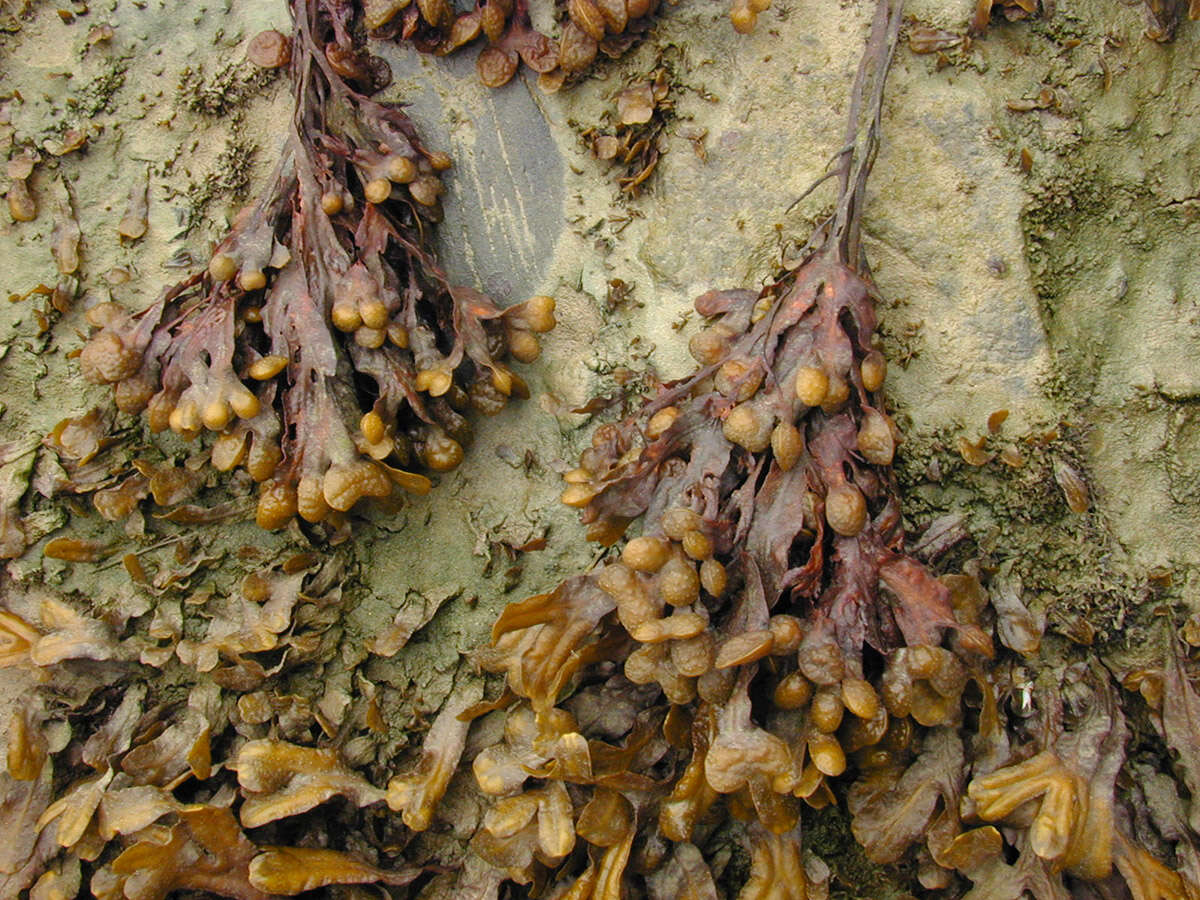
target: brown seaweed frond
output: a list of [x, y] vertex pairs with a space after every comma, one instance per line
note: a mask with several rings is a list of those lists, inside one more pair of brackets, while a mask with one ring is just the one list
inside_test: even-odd
[[442, 708], [425, 737], [420, 760], [414, 770], [408, 774], [395, 776], [389, 782], [386, 793], [387, 805], [394, 811], [402, 812], [405, 825], [414, 831], [422, 831], [430, 827], [436, 807], [441, 800], [457, 768], [464, 749], [470, 721], [462, 716], [474, 699], [463, 692], [452, 696]]
[[997, 14], [1009, 22], [1020, 21], [1041, 16], [1047, 18], [1052, 17], [1056, 6], [1055, 0], [977, 0], [974, 13], [969, 24], [968, 33], [973, 36], [985, 35], [992, 17]]
[[249, 879], [252, 885], [270, 895], [292, 896], [331, 885], [382, 884], [401, 886], [408, 884], [421, 874], [421, 870], [416, 868], [386, 870], [368, 863], [346, 852], [325, 848], [299, 847], [268, 847], [252, 859], [249, 866]]
[[264, 739], [251, 741], [243, 745], [228, 767], [237, 772], [239, 785], [245, 796], [239, 815], [244, 827], [254, 828], [277, 819], [302, 813], [336, 796], [344, 796], [360, 807], [384, 800], [386, 794], [341, 763], [334, 750], [305, 747], [286, 742]]
[[1100, 802], [1093, 807], [1083, 778], [1066, 767], [1052, 751], [1044, 751], [1029, 759], [972, 781], [968, 794], [975, 805], [976, 814], [985, 821], [995, 822], [1005, 819], [1021, 806], [1033, 802], [1037, 809], [1029, 825], [1029, 846], [1034, 853], [1053, 865], [1070, 870], [1093, 871], [1103, 877], [1111, 866], [1111, 845], [1113, 840], [1110, 803]]
[[238, 900], [265, 900], [271, 895], [258, 889], [250, 880], [250, 865], [258, 850], [240, 829], [232, 812], [227, 808], [197, 805], [181, 808], [177, 814], [179, 819], [174, 825], [152, 825], [143, 830], [135, 842], [92, 877], [91, 888], [97, 897], [136, 900], [159, 900], [178, 890], [199, 890]]
[[479, 663], [487, 670], [506, 673], [509, 685], [514, 692], [533, 701], [535, 708], [543, 710], [553, 706], [560, 692], [570, 678], [590, 656], [596, 657], [595, 633], [599, 623], [615, 607], [612, 599], [589, 575], [567, 580], [550, 594], [538, 595], [507, 607], [492, 628], [492, 647], [483, 649], [478, 656]]
[[119, 660], [127, 658], [127, 652], [114, 638], [109, 628], [101, 621], [82, 614], [49, 593], [44, 593], [35, 602], [38, 617], [35, 625], [11, 611], [0, 609], [0, 667], [23, 666], [33, 669], [48, 667], [67, 659]]
[[738, 895], [738, 900], [808, 900], [808, 879], [803, 862], [801, 836], [798, 831], [778, 833], [754, 824], [747, 830], [751, 849], [751, 876]]
[[[335, 884], [408, 884], [421, 869], [393, 864], [401, 851], [379, 851], [359, 840], [364, 808], [380, 808], [388, 793], [371, 782], [380, 772], [369, 764], [383, 727], [377, 705], [355, 702], [335, 689], [309, 698], [288, 677], [298, 665], [326, 660], [334, 648], [325, 632], [338, 619], [344, 568], [336, 556], [323, 562], [312, 553], [246, 576], [228, 597], [209, 586], [180, 601], [177, 589], [162, 589], [156, 607], [131, 601], [132, 627], [125, 630], [123, 615], [108, 609], [104, 622], [82, 616], [45, 590], [8, 591], [2, 617], [14, 662], [45, 676], [45, 685], [10, 723], [5, 772], [0, 773], [0, 825], [16, 836], [0, 853], [0, 895], [86, 896], [151, 900], [187, 890], [239, 899], [287, 895]], [[213, 645], [215, 667], [188, 650], [186, 633], [198, 647]], [[390, 839], [403, 828], [399, 821], [380, 832]], [[461, 745], [444, 764], [452, 771]], [[307, 846], [290, 846], [301, 831]]]
[[[1002, 822], [1020, 832], [1020, 855], [1035, 857], [1045, 869], [1047, 879], [1060, 883], [1058, 872], [1089, 881], [1103, 881], [1115, 872], [1122, 876], [1133, 898], [1195, 897], [1198, 889], [1187, 878], [1165, 866], [1131, 836], [1128, 824], [1133, 818], [1129, 804], [1118, 796], [1117, 779], [1123, 763], [1129, 733], [1115, 689], [1106, 672], [1095, 667], [1064, 687], [1063, 700], [1050, 693], [1038, 697], [1039, 705], [1052, 713], [1051, 725], [1036, 741], [1044, 748], [1029, 757], [973, 778], [967, 789], [970, 816], [986, 822]], [[981, 858], [950, 862], [975, 882], [993, 877]]]

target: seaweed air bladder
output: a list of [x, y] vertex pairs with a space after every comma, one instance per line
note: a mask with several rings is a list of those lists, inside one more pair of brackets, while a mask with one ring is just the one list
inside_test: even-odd
[[261, 527], [277, 530], [297, 516], [309, 522], [336, 522], [363, 499], [387, 500], [396, 490], [425, 493], [431, 481], [417, 470], [441, 472], [455, 468], [471, 440], [470, 412], [493, 414], [529, 390], [505, 359], [533, 360], [540, 350], [537, 336], [554, 327], [554, 300], [543, 295], [504, 309], [475, 289], [450, 284], [430, 250], [430, 232], [439, 218], [449, 156], [425, 148], [412, 122], [398, 106], [377, 102], [368, 96], [390, 77], [385, 64], [354, 43], [356, 7], [330, 0], [295, 0], [290, 55], [296, 107], [282, 155], [268, 188], [240, 214], [211, 257], [208, 269], [166, 290], [151, 308], [132, 314], [109, 302], [89, 309], [88, 319], [97, 330], [80, 353], [81, 372], [92, 382], [113, 385], [117, 407], [127, 414], [143, 413], [152, 432], [171, 430], [186, 439], [211, 435], [211, 465], [222, 472], [242, 466], [260, 486], [256, 518]]

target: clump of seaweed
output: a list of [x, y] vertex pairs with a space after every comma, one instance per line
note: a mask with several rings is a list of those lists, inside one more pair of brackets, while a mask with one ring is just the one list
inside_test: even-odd
[[[567, 473], [563, 502], [581, 509], [593, 540], [612, 546], [640, 516], [643, 533], [594, 571], [569, 579], [552, 593], [509, 605], [493, 628], [493, 644], [478, 656], [484, 668], [503, 673], [517, 703], [504, 742], [476, 756], [473, 766], [481, 790], [498, 798], [475, 840], [476, 852], [520, 882], [559, 880], [598, 896], [617, 897], [624, 877], [652, 872], [685, 845], [704, 842], [717, 804], [748, 822], [753, 869], [743, 897], [765, 896], [785, 882], [790, 896], [805, 896], [799, 816], [801, 802], [818, 808], [834, 801], [831, 782], [869, 759], [884, 767], [908, 752], [919, 729], [958, 724], [968, 675], [993, 653], [990, 639], [977, 623], [956, 618], [949, 589], [905, 552], [891, 464], [899, 433], [881, 403], [886, 363], [873, 344], [875, 290], [861, 270], [858, 224], [866, 176], [873, 158], [883, 84], [900, 25], [898, 8], [881, 3], [854, 94], [847, 149], [839, 156], [840, 202], [811, 241], [803, 263], [760, 291], [711, 291], [695, 303], [711, 323], [691, 341], [700, 369], [691, 377], [665, 385], [632, 416], [597, 430], [578, 467]], [[576, 841], [565, 826], [572, 818], [588, 852], [583, 872], [568, 861]], [[625, 719], [597, 712], [622, 703], [638, 711]]]
[[186, 439], [212, 433], [211, 466], [223, 472], [242, 466], [261, 487], [256, 518], [262, 528], [279, 529], [297, 515], [309, 522], [335, 522], [363, 498], [387, 499], [396, 487], [421, 494], [431, 483], [413, 467], [442, 472], [456, 467], [471, 439], [470, 410], [494, 415], [512, 398], [527, 396], [526, 384], [502, 361], [509, 355], [528, 362], [540, 353], [537, 335], [554, 327], [554, 300], [541, 296], [503, 310], [481, 292], [449, 283], [429, 250], [429, 228], [441, 218], [442, 173], [452, 164], [447, 155], [427, 150], [406, 114], [367, 96], [386, 79], [386, 65], [354, 44], [355, 7], [325, 0], [296, 0], [291, 7], [296, 28], [290, 51], [296, 110], [284, 152], [268, 189], [240, 214], [211, 257], [208, 269], [167, 290], [152, 307], [134, 315], [111, 303], [93, 306], [87, 316], [97, 330], [80, 354], [81, 372], [91, 382], [113, 385], [116, 404], [125, 414], [143, 413], [152, 432], [170, 429]]
[[[493, 647], [480, 655], [484, 667], [506, 673], [510, 690], [530, 703], [546, 763], [523, 771], [597, 786], [579, 815], [582, 823], [594, 803], [630, 807], [625, 830], [591, 843], [593, 863], [580, 875], [620, 883], [636, 833], [665, 860], [670, 844], [698, 843], [717, 803], [750, 823], [751, 875], [742, 897], [764, 896], [785, 882], [790, 896], [805, 896], [799, 817], [801, 801], [818, 808], [834, 801], [830, 783], [867, 757], [884, 766], [908, 750], [917, 728], [957, 723], [968, 672], [992, 654], [990, 638], [976, 625], [956, 619], [947, 588], [904, 552], [898, 501], [890, 468], [899, 433], [882, 407], [885, 361], [874, 345], [874, 287], [859, 272], [858, 220], [865, 178], [873, 156], [877, 118], [858, 132], [865, 101], [876, 111], [899, 26], [898, 10], [881, 4], [854, 97], [848, 148], [840, 157], [841, 202], [810, 243], [804, 262], [761, 291], [711, 291], [695, 302], [710, 323], [690, 344], [701, 367], [692, 377], [666, 385], [632, 417], [597, 430], [578, 467], [567, 474], [563, 502], [581, 509], [591, 538], [610, 546], [641, 516], [643, 532], [597, 570], [568, 580], [555, 593], [508, 606], [493, 630]], [[568, 765], [562, 746], [571, 732], [547, 733], [568, 685], [575, 705], [590, 691], [640, 695], [647, 706], [623, 741], [635, 790], [598, 786], [595, 756], [620, 753], [577, 735], [569, 744], [589, 747]], [[643, 795], [657, 772], [668, 776], [649, 804]], [[474, 764], [482, 788], [492, 780], [480, 756]]]
[[[32, 897], [164, 898], [184, 889], [243, 900], [295, 894], [334, 884], [407, 884], [421, 873], [397, 854], [365, 844], [357, 810], [384, 802], [386, 794], [359, 771], [373, 760], [382, 729], [377, 695], [356, 701], [321, 682], [315, 697], [292, 678], [334, 656], [339, 644], [344, 560], [305, 554], [249, 573], [230, 591], [188, 590], [185, 579], [140, 588], [158, 596], [153, 608], [138, 603], [100, 618], [46, 591], [10, 592], [0, 613], [0, 668], [22, 668], [45, 685], [14, 713], [8, 729], [7, 754], [0, 773], [0, 822], [16, 837], [0, 854], [0, 895], [15, 897], [28, 888]], [[338, 830], [317, 820], [333, 815], [349, 826]]]
[[638, 79], [617, 93], [615, 100], [616, 120], [609, 129], [590, 129], [580, 135], [595, 158], [617, 165], [624, 174], [618, 176], [617, 182], [623, 195], [636, 197], [655, 170], [662, 156], [666, 124], [673, 115], [674, 104], [669, 95], [670, 89], [667, 67], [660, 66], [643, 78]]
[[[807, 897], [829, 872], [804, 860], [800, 809], [847, 802], [855, 836], [873, 863], [915, 858], [919, 879], [928, 890], [950, 887], [957, 871], [977, 883], [977, 897], [1066, 896], [1063, 875], [1098, 882], [1118, 867], [1135, 897], [1182, 896], [1184, 885], [1117, 823], [1114, 779], [1123, 759], [1124, 733], [1104, 680], [1081, 682], [1065, 712], [1034, 736], [1000, 712], [997, 697], [1010, 690], [991, 635], [1018, 653], [1036, 653], [1042, 626], [1018, 599], [994, 603], [973, 575], [938, 577], [906, 551], [892, 461], [901, 434], [883, 406], [886, 363], [874, 341], [876, 293], [860, 249], [859, 226], [865, 183], [875, 154], [883, 85], [900, 30], [900, 2], [882, 2], [878, 9], [851, 100], [850, 128], [834, 174], [841, 185], [835, 209], [807, 242], [801, 263], [759, 291], [711, 290], [695, 302], [709, 323], [690, 343], [700, 368], [688, 378], [662, 385], [631, 417], [597, 428], [577, 467], [566, 473], [562, 502], [581, 510], [591, 540], [613, 547], [639, 518], [642, 532], [590, 571], [568, 578], [552, 592], [507, 605], [476, 661], [505, 677], [505, 694], [459, 719], [505, 707], [504, 735], [470, 760], [476, 785], [492, 801], [471, 843], [476, 854], [506, 878], [558, 896], [616, 898], [627, 894], [715, 896], [717, 880], [704, 861], [717, 853], [729, 817], [741, 822], [751, 870], [739, 898]], [[468, 742], [440, 742], [440, 772]], [[1087, 711], [1103, 707], [1107, 726], [1091, 730]], [[1019, 879], [1006, 859], [1005, 844], [1018, 858]]]
[[[659, 0], [568, 0], [556, 4], [561, 33], [556, 40], [533, 27], [529, 0], [476, 0], [475, 7], [462, 12], [445, 0], [373, 0], [364, 4], [366, 24], [373, 37], [409, 40], [420, 52], [448, 55], [484, 36], [487, 45], [475, 60], [480, 81], [488, 87], [501, 87], [512, 79], [522, 63], [538, 75], [538, 85], [549, 94], [560, 89], [563, 84], [587, 71], [598, 57], [618, 58], [647, 33], [660, 6]], [[739, 32], [750, 33], [754, 28], [758, 14], [768, 8], [771, 0], [731, 0], [731, 22]]]
[[568, 0], [562, 11], [561, 37], [555, 41], [532, 25], [528, 0], [487, 0], [462, 13], [445, 0], [425, 0], [412, 5], [411, 0], [389, 0], [367, 4], [366, 22], [373, 35], [411, 41], [420, 51], [444, 56], [483, 36], [488, 44], [477, 57], [476, 67], [481, 82], [490, 87], [500, 87], [512, 79], [522, 62], [538, 76], [539, 87], [548, 92], [557, 91], [569, 77], [585, 72], [599, 54], [616, 58], [647, 32], [659, 0]]
[[[759, 291], [711, 291], [696, 301], [710, 322], [691, 344], [700, 370], [663, 386], [633, 415], [599, 429], [567, 481], [563, 501], [582, 510], [595, 541], [613, 547], [639, 518], [643, 529], [601, 565], [505, 609], [476, 662], [505, 677], [505, 692], [486, 702], [478, 683], [456, 688], [434, 721], [414, 765], [379, 786], [396, 765], [377, 688], [357, 671], [353, 691], [334, 683], [307, 697], [279, 676], [357, 651], [340, 638], [342, 564], [306, 553], [249, 575], [233, 590], [179, 592], [201, 564], [138, 585], [158, 601], [85, 612], [44, 590], [6, 591], [0, 613], [0, 667], [22, 667], [52, 686], [14, 716], [0, 788], [0, 818], [13, 838], [0, 852], [0, 895], [79, 896], [141, 900], [189, 890], [250, 900], [341, 885], [382, 884], [391, 895], [498, 897], [506, 878], [551, 898], [719, 897], [733, 875], [719, 863], [731, 833], [743, 836], [749, 866], [741, 900], [827, 896], [830, 871], [804, 849], [800, 810], [845, 802], [866, 857], [879, 864], [909, 859], [925, 891], [954, 891], [957, 873], [971, 881], [970, 900], [1085, 897], [1192, 898], [1200, 896], [1196, 829], [1200, 763], [1195, 738], [1200, 706], [1186, 654], [1171, 630], [1163, 667], [1126, 671], [1121, 682], [1137, 692], [1143, 738], [1152, 727], [1178, 759], [1127, 760], [1132, 724], [1107, 668], [1085, 662], [1034, 665], [1045, 623], [995, 576], [989, 593], [973, 574], [936, 577], [905, 550], [892, 464], [899, 433], [882, 403], [886, 366], [874, 339], [876, 294], [859, 247], [858, 220], [876, 143], [884, 77], [899, 34], [900, 0], [880, 4], [851, 102], [851, 130], [838, 160], [839, 200], [794, 267]], [[304, 165], [296, 166], [291, 224], [256, 244], [241, 224], [217, 252], [233, 262], [224, 279], [201, 274], [166, 298], [146, 332], [164, 373], [221, 304], [234, 323], [228, 347], [261, 325], [258, 364], [290, 310], [272, 297], [312, 296], [306, 265], [328, 275], [305, 211]], [[149, 494], [162, 506], [191, 496], [195, 472], [141, 460], [118, 485], [103, 460], [110, 440], [102, 412], [62, 422], [47, 441], [64, 459], [63, 479], [116, 519]], [[474, 852], [460, 863], [412, 836], [431, 828], [465, 755], [483, 804], [456, 824]], [[371, 181], [347, 176], [351, 189], [325, 217], [349, 259], [373, 274], [356, 241], [397, 209], [365, 197]], [[266, 407], [277, 389], [337, 397], [336, 378], [307, 367], [302, 385], [271, 381], [254, 398]], [[25, 546], [12, 488], [0, 492], [0, 544]], [[1064, 459], [1052, 467], [1071, 509], [1087, 509], [1084, 480]], [[92, 319], [115, 327], [117, 360], [140, 320], [101, 306]], [[514, 356], [548, 303], [529, 301], [518, 328], [500, 318]], [[14, 441], [0, 449], [6, 480], [27, 478], [30, 447]], [[65, 538], [45, 546], [47, 556], [93, 560], [104, 548]], [[360, 368], [352, 339], [342, 338], [337, 359]], [[348, 203], [373, 203], [346, 235]], [[981, 444], [961, 443], [964, 461], [987, 461]], [[427, 289], [425, 268], [406, 270], [412, 290]], [[416, 252], [389, 230], [393, 254]], [[104, 353], [91, 350], [85, 366], [108, 365]], [[1199, 645], [1193, 621], [1183, 637]]]

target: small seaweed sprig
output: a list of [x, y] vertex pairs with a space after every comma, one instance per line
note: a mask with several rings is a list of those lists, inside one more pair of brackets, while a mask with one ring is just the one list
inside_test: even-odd
[[471, 438], [468, 411], [495, 414], [513, 397], [527, 396], [526, 384], [503, 362], [507, 356], [529, 362], [540, 353], [536, 334], [554, 327], [554, 300], [541, 296], [503, 310], [482, 292], [449, 283], [429, 248], [430, 226], [441, 218], [442, 173], [452, 165], [448, 156], [425, 148], [412, 122], [399, 107], [376, 102], [367, 95], [382, 80], [381, 63], [354, 44], [356, 6], [334, 0], [294, 0], [291, 68], [295, 86], [295, 112], [283, 154], [268, 189], [240, 214], [213, 254], [208, 269], [165, 291], [152, 307], [134, 315], [108, 303], [89, 310], [89, 322], [99, 329], [79, 356], [87, 380], [113, 385], [117, 406], [128, 414], [145, 413], [151, 431], [172, 430], [187, 439], [212, 433], [211, 464], [223, 472], [242, 465], [261, 486], [256, 519], [263, 528], [279, 529], [297, 514], [309, 522], [335, 520], [364, 498], [386, 498], [397, 488], [422, 494], [431, 484], [414, 466], [441, 473], [458, 465]]

